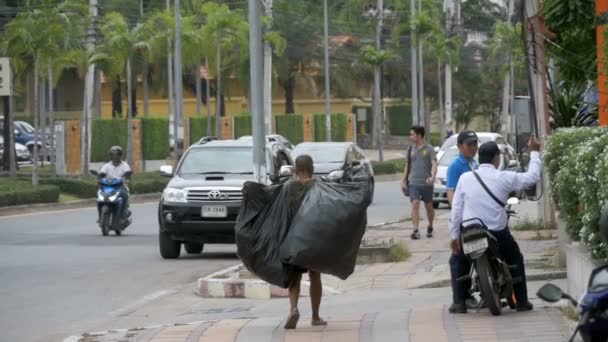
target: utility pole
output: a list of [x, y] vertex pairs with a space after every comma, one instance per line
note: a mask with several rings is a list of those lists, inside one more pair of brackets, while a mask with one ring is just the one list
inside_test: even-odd
[[263, 71], [262, 50], [262, 34], [260, 18], [260, 2], [257, 0], [248, 0], [250, 30], [249, 35], [250, 61], [250, 82], [253, 137], [253, 153], [254, 175], [257, 182], [261, 183], [265, 183], [266, 174], [265, 161], [265, 140], [264, 130], [265, 128], [262, 98], [263, 80], [262, 69]]
[[[423, 49], [422, 36], [420, 36], [418, 40], [418, 70], [419, 74], [418, 79], [418, 83], [419, 91], [418, 89], [419, 97], [419, 125], [425, 126], [427, 134], [426, 136], [428, 141], [430, 129], [429, 125], [430, 121], [425, 111], [424, 94], [424, 70]], [[418, 10], [419, 14], [422, 14], [422, 0], [418, 0]]]
[[[445, 119], [446, 127], [451, 127], [452, 123], [452, 70], [449, 61], [445, 64]], [[458, 0], [444, 0], [443, 7], [446, 23], [446, 29], [448, 37], [454, 36], [454, 28], [455, 16], [460, 17], [456, 14], [459, 10]], [[460, 24], [458, 19], [456, 19], [456, 25]]]
[[183, 145], [183, 94], [182, 71], [182, 55], [181, 32], [181, 23], [180, 0], [175, 0], [174, 4], [175, 22], [175, 49], [174, 70], [175, 92], [176, 99], [175, 100], [175, 117], [176, 119], [174, 123], [177, 127], [176, 146], [176, 161], [181, 158]]
[[[415, 126], [420, 124], [419, 118], [418, 98], [418, 84], [417, 77], [418, 73], [417, 69], [418, 67], [417, 56], [416, 39], [416, 35], [415, 31], [418, 30], [412, 24], [411, 31], [411, 85], [412, 93], [411, 97], [412, 107], [412, 121]], [[415, 0], [410, 0], [410, 18], [414, 18], [416, 14], [416, 9]]]
[[[328, 25], [328, 7], [327, 0], [324, 0], [324, 44], [325, 66], [325, 100], [326, 122], [326, 139], [329, 143], [332, 140], [331, 135], [331, 119], [330, 96], [330, 79], [329, 68], [330, 70], [329, 61], [329, 48]], [[382, 19], [380, 17], [379, 21], [380, 23]], [[380, 25], [381, 28], [381, 22]]]
[[[89, 170], [90, 152], [90, 145], [91, 141], [90, 137], [91, 121], [91, 117], [94, 110], [94, 104], [93, 100], [95, 81], [95, 64], [90, 64], [87, 71], [86, 76], [85, 94], [86, 94], [83, 113], [83, 121], [81, 124], [82, 129], [81, 140], [81, 173], [83, 176], [88, 174]], [[95, 50], [95, 42], [96, 32], [95, 25], [98, 14], [98, 4], [97, 0], [89, 0], [89, 12], [91, 19], [88, 35], [87, 51], [90, 56]]]
[[[272, 57], [273, 49], [271, 43], [268, 41], [264, 41], [264, 81], [264, 109], [265, 131], [266, 134], [272, 134]], [[273, 16], [273, 0], [262, 0], [265, 8], [265, 14], [267, 22], [265, 28], [266, 32], [271, 31]]]
[[[599, 96], [598, 109], [599, 126], [608, 126], [608, 86], [606, 85], [608, 78], [605, 73], [604, 47], [607, 43], [604, 37], [604, 32], [606, 29], [605, 25], [597, 25], [596, 32], [597, 41], [598, 67], [598, 92]], [[608, 13], [608, 3], [604, 0], [596, 0], [596, 17], [600, 18]]]
[[[384, 139], [383, 135], [384, 131], [382, 110], [380, 96], [381, 98], [380, 80], [381, 74], [380, 74], [380, 65], [374, 65], [374, 84], [373, 95], [374, 131], [376, 131], [376, 135], [379, 152], [379, 160], [383, 162], [384, 158], [383, 151]], [[376, 42], [376, 48], [379, 52], [381, 49], [381, 39], [384, 9], [383, 8], [383, 0], [378, 0], [376, 9], [377, 13]]]
[[[168, 54], [167, 58], [168, 84], [169, 115], [170, 117], [170, 138], [173, 142], [172, 146], [173, 148], [173, 156], [177, 167], [178, 156], [177, 139], [178, 134], [177, 119], [175, 113], [174, 88], [173, 65], [173, 57], [172, 48], [173, 46], [171, 37], [167, 37], [167, 50]], [[171, 6], [171, 0], [166, 0], [166, 10], [170, 12]]]

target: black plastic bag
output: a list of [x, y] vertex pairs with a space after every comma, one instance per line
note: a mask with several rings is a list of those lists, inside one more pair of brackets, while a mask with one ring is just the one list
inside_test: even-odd
[[309, 190], [292, 222], [285, 240], [281, 245], [280, 256], [285, 263], [336, 276], [344, 280], [354, 272], [357, 255], [367, 224], [367, 208], [372, 200], [368, 182], [345, 183], [341, 184], [319, 181]]
[[294, 276], [294, 268], [290, 265], [283, 263], [279, 255], [280, 247], [287, 235], [290, 223], [289, 195], [283, 185], [268, 187], [255, 182], [245, 182], [243, 190], [243, 199], [235, 229], [236, 234], [237, 254], [247, 269], [266, 282], [285, 288], [289, 286]]

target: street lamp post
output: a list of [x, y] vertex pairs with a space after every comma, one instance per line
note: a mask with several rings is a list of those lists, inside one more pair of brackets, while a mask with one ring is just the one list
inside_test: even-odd
[[331, 120], [330, 97], [330, 87], [329, 62], [328, 23], [328, 9], [327, 0], [324, 0], [324, 44], [325, 66], [325, 100], [326, 122], [326, 138], [329, 143], [331, 140]]

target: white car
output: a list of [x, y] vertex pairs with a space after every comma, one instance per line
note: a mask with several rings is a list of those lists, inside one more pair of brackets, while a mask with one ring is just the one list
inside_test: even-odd
[[[479, 145], [489, 141], [495, 141], [500, 147], [502, 146], [506, 148], [515, 155], [515, 150], [509, 144], [499, 133], [487, 132], [476, 132], [479, 140]], [[444, 142], [440, 149], [437, 152], [437, 160], [441, 160], [440, 159], [443, 153], [453, 147], [457, 147], [457, 138], [458, 134], [454, 134]]]
[[[441, 154], [441, 155], [438, 159], [438, 166], [436, 178], [434, 186], [433, 205], [437, 209], [441, 203], [448, 204], [446, 184], [447, 180], [447, 170], [449, 166], [459, 155], [459, 151], [456, 146], [452, 146]], [[516, 171], [516, 172], [521, 171], [521, 167], [513, 148], [509, 145], [499, 144], [501, 156], [499, 168], [501, 170]], [[474, 160], [478, 160], [478, 156], [476, 155]]]
[[[31, 157], [29, 151], [27, 147], [19, 143], [15, 143], [16, 156], [16, 160], [19, 162], [23, 162], [30, 161]], [[0, 158], [2, 158], [4, 151], [4, 141], [2, 136], [0, 136]]]

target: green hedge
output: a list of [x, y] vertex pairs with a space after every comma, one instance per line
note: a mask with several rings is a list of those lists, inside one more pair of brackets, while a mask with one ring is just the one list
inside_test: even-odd
[[121, 146], [122, 148], [126, 150], [127, 142], [127, 119], [98, 119], [92, 121], [92, 128], [91, 161], [96, 162], [108, 161], [108, 152], [111, 147], [117, 145]]
[[33, 187], [30, 182], [11, 179], [3, 179], [0, 183], [0, 207], [9, 206], [30, 204], [39, 203], [58, 203], [60, 191], [59, 187], [51, 185], [40, 185], [36, 187]]
[[599, 236], [599, 228], [598, 224], [601, 208], [608, 205], [608, 128], [569, 128], [559, 130], [550, 136], [546, 144], [546, 151], [544, 156], [546, 169], [550, 179], [552, 199], [560, 212], [560, 218], [566, 223], [567, 231], [572, 239], [582, 241], [588, 248], [594, 258], [601, 260], [608, 261], [608, 249]]
[[276, 123], [276, 132], [281, 135], [288, 139], [291, 143], [295, 145], [300, 143], [304, 140], [303, 137], [303, 116], [295, 114], [288, 114], [284, 115], [280, 115], [275, 117]]
[[249, 115], [245, 115], [248, 113], [243, 113], [242, 115], [236, 116], [235, 115], [234, 120], [235, 138], [237, 138], [248, 135], [252, 135], [252, 117]]
[[169, 133], [169, 119], [165, 118], [142, 118], [142, 140], [143, 160], [164, 160], [170, 154], [170, 147], [169, 142], [170, 138]]
[[[194, 144], [203, 137], [207, 136], [207, 117], [191, 117], [189, 123], [189, 132], [190, 144]], [[211, 117], [211, 135], [213, 136], [215, 133], [215, 117]]]
[[412, 125], [412, 109], [410, 104], [403, 104], [401, 105], [392, 106], [386, 108], [389, 124], [389, 131], [391, 135], [396, 136], [408, 136], [410, 133], [410, 129]]
[[405, 165], [405, 161], [404, 157], [399, 159], [396, 159], [379, 162], [380, 161], [372, 161], [373, 170], [375, 175], [379, 175], [398, 174], [403, 172]]
[[[347, 119], [346, 114], [342, 113], [331, 113], [331, 140], [335, 142], [341, 142], [346, 141]], [[315, 113], [313, 122], [314, 136], [314, 140], [317, 142], [323, 142], [327, 140], [326, 123], [326, 113]]]

